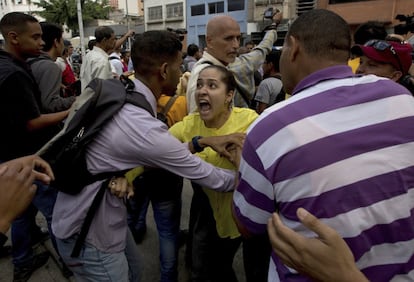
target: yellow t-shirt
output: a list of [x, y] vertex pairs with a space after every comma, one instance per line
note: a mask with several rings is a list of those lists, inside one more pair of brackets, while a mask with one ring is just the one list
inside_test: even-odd
[[[187, 106], [186, 97], [184, 96], [178, 96], [166, 114], [168, 125], [171, 126], [177, 122], [182, 120], [187, 114]], [[161, 112], [164, 110], [163, 109], [171, 98], [170, 96], [166, 96], [165, 94], [162, 94], [158, 100], [157, 103], [157, 112]]]
[[[251, 123], [258, 117], [257, 113], [251, 109], [235, 107], [226, 123], [220, 128], [207, 128], [197, 112], [186, 116], [182, 121], [177, 123], [170, 128], [170, 133], [183, 142], [190, 142], [194, 136], [219, 136], [239, 132], [246, 132]], [[216, 223], [216, 228], [219, 236], [223, 238], [235, 238], [241, 236], [233, 219], [231, 208], [233, 192], [224, 193], [215, 191], [208, 188], [202, 188], [208, 197], [214, 216]], [[217, 167], [229, 169], [237, 169], [226, 158], [222, 157], [212, 149], [208, 147], [201, 152], [196, 154], [201, 158]]]
[[360, 61], [360, 57], [356, 57], [356, 58], [348, 60], [348, 66], [349, 66], [352, 68], [352, 72], [355, 73], [356, 73], [357, 68], [359, 67]]

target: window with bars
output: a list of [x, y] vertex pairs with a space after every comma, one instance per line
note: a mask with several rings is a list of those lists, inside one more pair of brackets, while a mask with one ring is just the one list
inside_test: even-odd
[[215, 3], [210, 3], [208, 4], [209, 14], [224, 13], [224, 2], [213, 2]]
[[199, 5], [197, 5], [191, 6], [191, 16], [193, 16], [204, 15], [205, 13], [205, 5], [203, 4]]
[[167, 18], [172, 18], [183, 17], [183, 3], [174, 3], [176, 4], [172, 4], [166, 5]]
[[228, 11], [233, 11], [244, 10], [245, 5], [245, 1], [243, 0], [228, 0]]
[[162, 20], [162, 6], [157, 6], [155, 7], [149, 7], [148, 10], [148, 19], [151, 20]]

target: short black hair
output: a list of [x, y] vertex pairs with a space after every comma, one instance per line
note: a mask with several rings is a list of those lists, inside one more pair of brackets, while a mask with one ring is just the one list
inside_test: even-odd
[[143, 74], [150, 73], [154, 67], [157, 67], [164, 62], [173, 60], [182, 48], [182, 44], [174, 33], [164, 30], [152, 30], [154, 31], [149, 31], [136, 35], [131, 50], [131, 57], [135, 72]]
[[30, 22], [35, 23], [39, 21], [34, 17], [30, 15], [24, 13], [18, 12], [12, 12], [5, 15], [4, 15], [0, 22], [0, 30], [5, 40], [6, 40], [7, 33], [14, 29], [19, 32], [25, 31], [26, 27], [26, 23]]
[[404, 35], [408, 33], [409, 29], [407, 25], [405, 24], [399, 24], [394, 26], [394, 33], [400, 35]]
[[195, 44], [190, 44], [189, 46], [188, 44], [187, 51], [187, 55], [189, 56], [193, 56], [199, 51], [199, 47]]
[[62, 37], [63, 31], [62, 27], [56, 24], [52, 23], [45, 22], [41, 22], [40, 24], [42, 29], [42, 39], [45, 43], [43, 50], [47, 52], [51, 49], [54, 43], [55, 39], [59, 41], [60, 41]]
[[291, 36], [297, 39], [301, 44], [306, 52], [310, 55], [320, 58], [324, 58], [340, 62], [347, 61], [350, 55], [351, 39], [351, 35], [349, 27], [346, 21], [342, 17], [331, 11], [323, 9], [314, 9], [300, 15], [292, 24], [286, 36], [286, 41], [289, 42], [289, 37]]
[[269, 63], [270, 61], [273, 65], [273, 67], [275, 71], [280, 71], [279, 63], [281, 54], [281, 51], [279, 50], [273, 50], [266, 56], [265, 61]]
[[88, 49], [90, 50], [94, 49], [93, 48], [96, 44], [96, 40], [94, 39], [92, 39], [88, 41]]
[[111, 27], [107, 26], [100, 26], [95, 29], [95, 34], [96, 42], [99, 43], [104, 39], [106, 38], [107, 39], [111, 38], [112, 34], [114, 34], [114, 30]]
[[368, 41], [373, 39], [384, 40], [385, 40], [386, 36], [387, 36], [387, 32], [384, 24], [378, 21], [368, 21], [358, 26], [354, 33], [354, 43], [357, 44], [362, 45], [366, 43]]

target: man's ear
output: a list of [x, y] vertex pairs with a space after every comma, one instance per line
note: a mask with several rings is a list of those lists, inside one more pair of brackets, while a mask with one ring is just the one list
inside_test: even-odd
[[209, 46], [212, 39], [210, 35], [209, 37], [207, 34], [206, 39], [206, 46]]
[[13, 44], [18, 44], [18, 38], [17, 40], [18, 35], [15, 31], [11, 31], [7, 33], [7, 37], [8, 37], [10, 42]]
[[289, 40], [289, 48], [290, 50], [289, 55], [289, 59], [292, 63], [293, 62], [297, 59], [297, 57], [300, 51], [300, 47], [301, 47], [298, 40], [294, 37], [290, 35], [288, 40]]
[[394, 71], [391, 76], [390, 79], [391, 79], [396, 82], [402, 77], [402, 72], [400, 71]]
[[168, 78], [167, 77], [168, 71], [168, 64], [169, 63], [165, 62], [160, 66], [159, 70], [160, 72], [160, 76], [164, 79]]

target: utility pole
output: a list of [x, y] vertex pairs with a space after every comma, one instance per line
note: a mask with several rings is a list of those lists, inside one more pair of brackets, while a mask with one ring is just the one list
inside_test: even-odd
[[84, 33], [83, 24], [83, 20], [81, 6], [81, 0], [77, 0], [77, 13], [78, 17], [79, 33], [80, 39], [81, 51], [82, 57], [84, 57], [86, 53], [85, 50]]
[[[128, 0], [125, 0], [126, 8], [125, 7], [126, 16], [127, 32], [130, 30], [129, 13], [128, 6]], [[128, 49], [131, 49], [131, 39], [132, 38], [128, 37]]]

